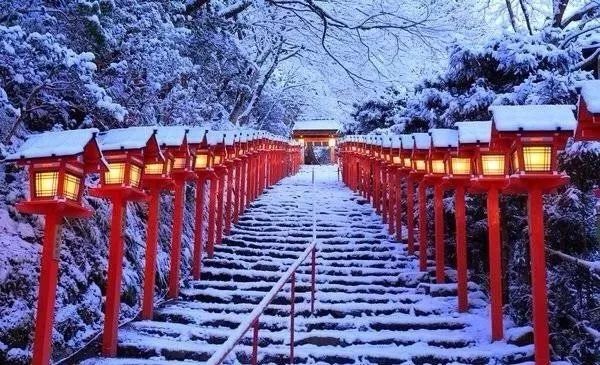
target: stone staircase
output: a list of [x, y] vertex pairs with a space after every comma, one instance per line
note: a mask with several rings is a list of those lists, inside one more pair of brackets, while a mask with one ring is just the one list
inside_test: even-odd
[[[301, 266], [296, 276], [295, 363], [326, 364], [507, 364], [531, 360], [533, 350], [532, 345], [518, 346], [500, 342], [490, 344], [486, 297], [475, 284], [470, 283], [471, 312], [459, 315], [456, 309], [455, 287], [451, 284], [439, 285], [430, 283], [430, 274], [419, 272], [416, 258], [408, 255], [403, 244], [391, 240], [380, 219], [369, 205], [338, 182], [335, 167], [317, 167], [314, 187], [309, 168], [271, 188], [251, 206], [216, 252], [213, 259], [206, 259], [200, 281], [190, 283], [181, 293], [181, 298], [157, 308], [154, 320], [132, 322], [119, 330], [119, 359], [94, 358], [83, 361], [84, 365], [149, 364], [192, 364], [205, 362], [247, 316], [312, 240], [315, 235], [317, 242], [317, 290], [314, 316], [310, 312], [310, 259]], [[289, 364], [290, 291], [287, 284], [260, 318], [259, 364]], [[227, 363], [249, 363], [252, 343], [250, 330]]]

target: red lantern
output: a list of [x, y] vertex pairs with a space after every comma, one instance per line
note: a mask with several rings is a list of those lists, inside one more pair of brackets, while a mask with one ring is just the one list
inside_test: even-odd
[[196, 175], [195, 223], [194, 232], [194, 246], [192, 268], [192, 277], [196, 280], [200, 280], [202, 263], [203, 247], [205, 193], [206, 185], [210, 182], [212, 186], [215, 177], [213, 167], [214, 154], [207, 138], [208, 130], [199, 127], [191, 128], [188, 134], [188, 139], [190, 146], [194, 153], [193, 169]]
[[115, 129], [102, 133], [99, 137], [101, 147], [108, 165], [108, 171], [101, 174], [100, 185], [92, 190], [93, 195], [111, 200], [112, 208], [112, 213], [109, 243], [109, 250], [105, 312], [105, 319], [103, 335], [102, 354], [109, 357], [115, 356], [117, 348], [117, 335], [120, 306], [122, 267], [124, 248], [122, 227], [128, 201], [140, 201], [148, 198], [141, 187], [142, 172], [144, 168], [144, 156], [147, 150], [150, 159], [156, 159], [160, 154], [154, 130], [147, 128], [138, 128], [134, 129]]
[[470, 184], [470, 181], [474, 173], [474, 157], [476, 152], [483, 145], [488, 145], [491, 137], [491, 121], [482, 121], [480, 122], [459, 122], [455, 124], [458, 129], [459, 147], [456, 149], [451, 150], [448, 161], [449, 173], [445, 178], [447, 186], [455, 190], [455, 210], [456, 242], [456, 253], [458, 308], [459, 312], [464, 312], [468, 311], [467, 266], [466, 218], [465, 193]]
[[189, 147], [187, 135], [189, 131], [188, 127], [176, 126], [157, 127], [157, 140], [170, 167], [170, 175], [173, 181], [174, 199], [174, 205], [170, 269], [169, 273], [167, 298], [177, 298], [179, 294], [180, 282], [181, 246], [183, 223], [185, 188], [187, 181], [195, 179], [196, 175], [192, 169], [192, 164], [194, 157]]
[[91, 216], [92, 212], [82, 204], [83, 179], [87, 173], [107, 170], [100, 149], [96, 141], [97, 129], [78, 130], [46, 133], [31, 136], [17, 152], [7, 157], [6, 161], [15, 161], [21, 165], [27, 166], [30, 180], [29, 199], [16, 205], [17, 210], [22, 213], [45, 215], [45, 223], [38, 298], [33, 349], [33, 364], [47, 364], [51, 362], [53, 324], [59, 259], [60, 258], [59, 229], [64, 217], [82, 218]]
[[414, 142], [413, 151], [411, 157], [411, 161], [413, 169], [410, 173], [411, 179], [418, 184], [419, 218], [418, 227], [419, 225], [419, 260], [420, 270], [423, 272], [427, 271], [427, 238], [426, 197], [426, 191], [428, 183], [424, 177], [427, 173], [427, 160], [431, 143], [431, 139], [428, 133], [413, 133], [412, 135]]
[[431, 141], [431, 146], [428, 158], [428, 168], [429, 172], [426, 176], [427, 181], [434, 186], [435, 246], [436, 278], [436, 282], [440, 284], [445, 282], [445, 260], [443, 206], [444, 180], [450, 169], [450, 151], [458, 147], [458, 131], [451, 129], [430, 129]]
[[[552, 191], [568, 182], [568, 176], [558, 171], [556, 154], [564, 148], [567, 140], [577, 126], [572, 107], [567, 105], [527, 105], [523, 106], [490, 106], [493, 117], [492, 138], [501, 140], [508, 150], [511, 157], [511, 174], [508, 192], [526, 192], [528, 196], [528, 207], [531, 269], [535, 352], [536, 364], [548, 364], [550, 360], [545, 260], [543, 194]], [[584, 136], [585, 131], [580, 130]]]

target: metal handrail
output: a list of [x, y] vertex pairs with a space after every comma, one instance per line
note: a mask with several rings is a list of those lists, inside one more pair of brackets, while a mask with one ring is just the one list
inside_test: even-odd
[[287, 282], [291, 281], [291, 298], [290, 302], [291, 308], [290, 315], [291, 319], [290, 324], [290, 364], [293, 364], [294, 356], [294, 312], [295, 290], [295, 275], [298, 268], [306, 259], [310, 253], [312, 262], [311, 277], [311, 314], [314, 313], [315, 289], [315, 279], [316, 273], [315, 269], [316, 241], [313, 241], [283, 275], [261, 301], [253, 311], [249, 314], [248, 318], [239, 325], [234, 332], [208, 360], [205, 364], [212, 365], [216, 365], [221, 364], [234, 349], [252, 326], [253, 330], [253, 339], [252, 362], [253, 365], [257, 364], [258, 334], [260, 316], [264, 313], [267, 307]]

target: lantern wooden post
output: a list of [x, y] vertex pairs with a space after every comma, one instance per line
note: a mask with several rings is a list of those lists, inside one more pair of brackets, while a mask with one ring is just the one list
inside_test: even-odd
[[414, 240], [415, 236], [414, 227], [414, 203], [415, 199], [414, 194], [414, 181], [412, 177], [408, 176], [406, 179], [406, 210], [407, 232], [407, 245], [409, 254], [414, 254], [415, 248], [415, 244]]
[[208, 221], [207, 244], [207, 254], [210, 259], [214, 256], [214, 247], [216, 243], [216, 213], [218, 208], [217, 199], [219, 188], [218, 189], [219, 180], [215, 174], [209, 179], [210, 187], [209, 193], [208, 212]]
[[458, 311], [461, 313], [468, 311], [468, 286], [467, 261], [466, 224], [465, 211], [466, 213], [465, 198], [465, 187], [459, 184], [455, 189], [455, 198], [456, 250], [457, 281]]
[[147, 232], [145, 260], [143, 287], [141, 310], [141, 318], [145, 320], [151, 320], [153, 317], [153, 307], [156, 266], [158, 239], [158, 231], [160, 199], [161, 188], [154, 188], [149, 190], [148, 194], [149, 198], [148, 213]]
[[427, 229], [426, 206], [427, 202], [426, 189], [426, 185], [422, 180], [418, 185], [419, 221], [418, 219], [419, 229], [419, 265], [420, 271], [425, 272], [427, 271], [427, 265], [428, 257], [427, 253], [428, 249], [427, 246], [428, 242], [427, 237]]
[[503, 319], [502, 276], [502, 256], [500, 230], [499, 193], [499, 187], [492, 186], [487, 191], [488, 236], [489, 269], [491, 316], [491, 322], [492, 340], [497, 341], [503, 339]]
[[444, 193], [442, 185], [437, 183], [434, 187], [434, 211], [435, 221], [434, 225], [435, 237], [435, 250], [436, 272], [436, 282], [440, 284], [445, 282], [445, 248], [444, 239], [443, 194]]
[[57, 241], [58, 231], [60, 227], [60, 221], [62, 217], [56, 214], [48, 214], [45, 216], [44, 237], [43, 239], [39, 289], [36, 317], [34, 342], [33, 349], [33, 364], [49, 364], [51, 359], [52, 351], [52, 337], [55, 309], [55, 301], [57, 282], [59, 259], [59, 245]]
[[112, 206], [112, 213], [109, 243], [108, 269], [107, 276], [104, 332], [103, 330], [102, 356], [112, 357], [116, 356], [117, 344], [117, 336], [120, 306], [120, 298], [122, 271], [123, 249], [122, 228], [126, 201], [119, 197], [116, 197], [111, 200]]

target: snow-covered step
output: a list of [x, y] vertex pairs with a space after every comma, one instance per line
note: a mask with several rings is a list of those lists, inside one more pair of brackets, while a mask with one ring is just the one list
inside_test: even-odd
[[[490, 343], [487, 315], [487, 297], [476, 284], [469, 284], [470, 313], [458, 314], [456, 308], [456, 284], [434, 284], [432, 272], [420, 272], [417, 257], [408, 255], [406, 244], [394, 241], [388, 234], [386, 227], [367, 202], [339, 184], [333, 167], [319, 168], [325, 176], [312, 187], [310, 169], [284, 180], [267, 191], [251, 205], [221, 244], [216, 246], [214, 258], [204, 258], [201, 281], [190, 280], [181, 291], [179, 300], [167, 302], [156, 309], [153, 321], [133, 322], [123, 327], [119, 334], [119, 354], [123, 359], [89, 359], [84, 365], [197, 364], [204, 363], [244, 320], [316, 235], [317, 242], [315, 311], [311, 314], [311, 265], [309, 259], [299, 267], [296, 276], [295, 315], [295, 364], [465, 364], [512, 363], [532, 360], [532, 345], [520, 346], [503, 342]], [[260, 318], [259, 364], [283, 364], [289, 362], [290, 287], [286, 284]], [[252, 346], [251, 333], [247, 333], [233, 354], [239, 363], [249, 363]], [[448, 279], [455, 278], [455, 272], [447, 270]], [[429, 260], [429, 269], [434, 270], [434, 262]]]

